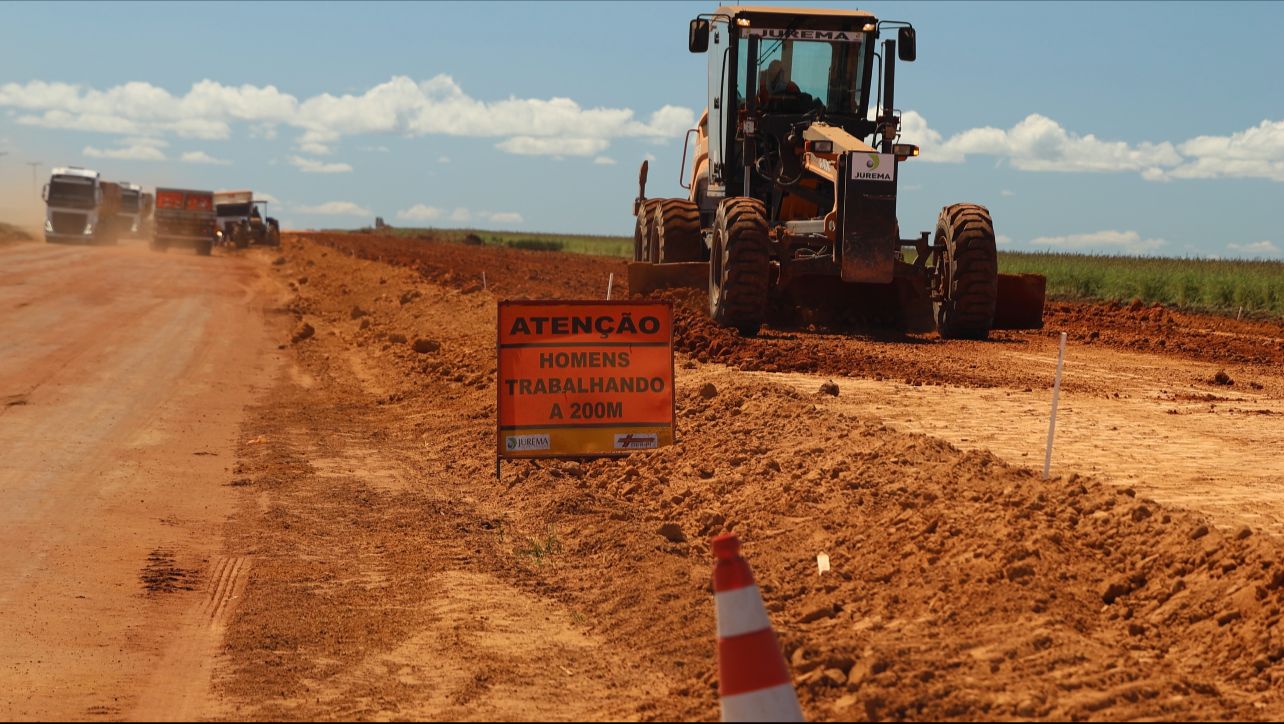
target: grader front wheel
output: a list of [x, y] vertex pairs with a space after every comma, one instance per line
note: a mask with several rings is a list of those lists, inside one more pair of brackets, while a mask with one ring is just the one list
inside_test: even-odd
[[737, 328], [745, 337], [756, 335], [765, 319], [768, 300], [770, 265], [767, 222], [764, 204], [756, 199], [745, 197], [725, 199], [719, 206], [715, 221], [709, 271], [710, 314], [718, 324]]
[[996, 305], [998, 281], [996, 240], [990, 214], [985, 207], [974, 204], [954, 204], [943, 209], [939, 215], [935, 235], [935, 266], [933, 278], [934, 309], [938, 332], [943, 339], [986, 339], [992, 327]]

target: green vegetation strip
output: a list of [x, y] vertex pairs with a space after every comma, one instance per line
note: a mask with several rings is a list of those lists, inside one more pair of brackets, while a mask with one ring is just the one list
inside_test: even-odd
[[1191, 259], [1041, 253], [1000, 252], [1000, 271], [1007, 273], [1032, 273], [1046, 276], [1048, 296], [1065, 299], [1123, 301], [1138, 299], [1148, 304], [1157, 303], [1189, 310], [1237, 314], [1242, 306], [1244, 313], [1284, 315], [1284, 262], [1270, 261]]
[[[1273, 261], [1254, 261], [1040, 253], [1000, 252], [1000, 271], [1006, 273], [1032, 273], [1046, 276], [1049, 298], [1128, 302], [1136, 298], [1147, 304], [1157, 303], [1193, 311], [1238, 314], [1241, 307], [1245, 314], [1284, 316], [1284, 263]], [[448, 241], [614, 257], [631, 258], [633, 251], [632, 237], [510, 232], [465, 229], [395, 228], [390, 233], [401, 236], [430, 238]]]
[[504, 232], [470, 229], [398, 228], [388, 230], [394, 235], [414, 238], [423, 237], [462, 243], [482, 244], [540, 251], [562, 251], [581, 254], [614, 257], [633, 257], [633, 237], [597, 236], [565, 234], [510, 232]]

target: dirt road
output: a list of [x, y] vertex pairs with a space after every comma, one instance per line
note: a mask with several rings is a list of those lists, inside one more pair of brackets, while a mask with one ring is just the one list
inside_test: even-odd
[[259, 265], [240, 259], [153, 254], [141, 246], [110, 248], [68, 247], [29, 243], [0, 247], [0, 486], [5, 502], [0, 511], [0, 716], [11, 719], [168, 718], [207, 715], [203, 698], [224, 611], [201, 617], [201, 597], [218, 586], [217, 575], [226, 570], [230, 588], [238, 587], [245, 569], [222, 558], [222, 525], [234, 502], [224, 471], [233, 464], [235, 435], [253, 388], [273, 379], [275, 346], [265, 335]]
[[[511, 463], [497, 480], [493, 465], [495, 301], [504, 297], [600, 297], [612, 271], [622, 294], [620, 261], [369, 236], [288, 234], [280, 256], [150, 257], [140, 250], [2, 249], [0, 304], [20, 312], [4, 316], [0, 382], [17, 403], [0, 411], [0, 444], [18, 451], [0, 467], [17, 512], [6, 512], [0, 682], [10, 717], [306, 719], [713, 719], [717, 712], [708, 536], [734, 529], [759, 580], [809, 719], [1278, 719], [1284, 715], [1284, 500], [1277, 491], [1284, 471], [1271, 452], [1284, 446], [1284, 330], [1277, 322], [1228, 320], [1116, 305], [1055, 305], [1043, 333], [1002, 333], [982, 344], [839, 330], [771, 328], [752, 341], [709, 325], [691, 295], [670, 294], [678, 307], [678, 444], [625, 459]], [[1072, 337], [1052, 481], [1038, 476], [1057, 331]], [[817, 553], [828, 553], [833, 571], [818, 575]], [[838, 397], [816, 392], [833, 378]]]

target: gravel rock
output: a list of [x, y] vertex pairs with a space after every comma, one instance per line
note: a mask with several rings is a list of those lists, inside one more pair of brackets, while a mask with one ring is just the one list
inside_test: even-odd
[[680, 526], [675, 523], [670, 522], [664, 524], [659, 528], [658, 533], [667, 540], [674, 543], [681, 543], [686, 541], [687, 539]]
[[1132, 591], [1131, 585], [1126, 581], [1112, 581], [1103, 588], [1101, 596], [1104, 603], [1109, 604], [1113, 604], [1118, 598], [1126, 595]]
[[297, 343], [313, 337], [315, 334], [315, 330], [313, 326], [305, 322], [298, 327], [294, 333], [291, 340], [293, 343]]
[[823, 619], [832, 618], [836, 615], [836, 610], [832, 604], [827, 604], [810, 610], [799, 619], [799, 623], [809, 623]]
[[414, 341], [412, 347], [415, 352], [422, 354], [431, 353], [439, 351], [441, 347], [440, 343], [434, 340], [419, 338]]

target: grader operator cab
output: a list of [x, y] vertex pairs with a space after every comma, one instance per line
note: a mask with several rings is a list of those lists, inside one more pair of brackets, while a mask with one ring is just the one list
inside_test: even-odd
[[[668, 286], [707, 285], [711, 317], [748, 335], [758, 332], [773, 302], [850, 308], [860, 316], [892, 320], [913, 332], [937, 329], [942, 337], [983, 339], [993, 327], [1026, 328], [1042, 326], [1042, 277], [999, 277], [994, 227], [986, 207], [960, 202], [942, 208], [934, 231], [902, 240], [896, 213], [900, 164], [920, 154], [917, 146], [900, 142], [900, 117], [894, 102], [896, 60], [916, 60], [916, 30], [906, 22], [880, 21], [865, 11], [727, 6], [690, 23], [689, 50], [708, 55], [708, 105], [697, 126], [686, 134], [680, 184], [689, 191], [687, 198], [646, 199], [647, 163], [642, 164], [639, 195], [635, 202], [635, 261], [629, 268], [630, 290], [642, 293]], [[877, 40], [892, 27], [898, 36], [881, 42]]]

